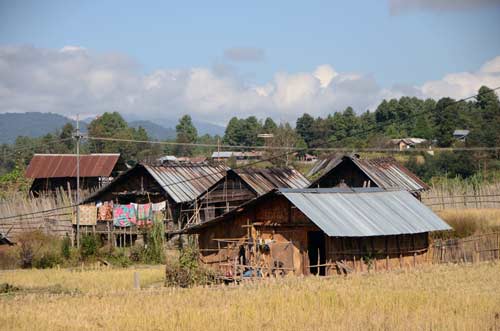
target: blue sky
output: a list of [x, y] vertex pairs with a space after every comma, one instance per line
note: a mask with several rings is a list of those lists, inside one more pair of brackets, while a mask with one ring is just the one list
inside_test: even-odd
[[[230, 76], [232, 84], [248, 86], [274, 84], [277, 73], [297, 74], [314, 72], [318, 66], [328, 64], [336, 73], [361, 75], [381, 89], [391, 89], [395, 86], [423, 86], [426, 82], [440, 80], [448, 74], [478, 71], [484, 64], [500, 55], [500, 2], [495, 0], [455, 1], [458, 5], [445, 0], [408, 0], [413, 5], [405, 5], [399, 0], [369, 1], [255, 1], [249, 2], [221, 1], [153, 1], [21, 1], [0, 3], [0, 46], [31, 46], [37, 49], [59, 50], [68, 45], [81, 47], [94, 56], [105, 54], [121, 54], [136, 65], [127, 64], [136, 76], [149, 75], [158, 70], [190, 70], [194, 68], [207, 68], [216, 76]], [[21, 110], [30, 108], [17, 105], [10, 110]]]

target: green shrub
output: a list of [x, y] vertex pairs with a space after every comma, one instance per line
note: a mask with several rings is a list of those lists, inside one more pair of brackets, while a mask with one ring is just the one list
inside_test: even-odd
[[100, 241], [98, 237], [92, 234], [88, 235], [82, 236], [80, 246], [80, 251], [81, 257], [85, 259], [96, 256], [99, 248], [100, 246]]
[[148, 263], [155, 264], [159, 264], [164, 263], [165, 259], [164, 246], [165, 227], [163, 222], [154, 222], [153, 226], [147, 233], [145, 245], [142, 258], [143, 262]]
[[166, 263], [165, 286], [169, 286], [190, 287], [196, 285], [201, 285], [214, 283], [216, 280], [216, 276], [215, 272], [198, 263], [198, 252], [192, 243], [181, 249], [179, 257], [177, 260], [167, 260]]
[[59, 255], [60, 239], [50, 235], [48, 235], [40, 231], [24, 232], [18, 239], [18, 248], [19, 265], [23, 268], [27, 268], [44, 266], [48, 267], [52, 263], [57, 263], [61, 261]]
[[123, 248], [116, 248], [106, 256], [106, 257], [111, 264], [116, 266], [127, 267], [131, 265], [132, 263], [125, 249]]
[[61, 254], [64, 259], [69, 260], [71, 257], [71, 241], [69, 237], [67, 236], [62, 240], [61, 247]]
[[56, 253], [51, 251], [46, 251], [41, 254], [41, 255], [36, 257], [33, 261], [33, 267], [40, 269], [43, 269], [52, 268], [59, 264], [61, 264], [62, 260], [60, 256]]

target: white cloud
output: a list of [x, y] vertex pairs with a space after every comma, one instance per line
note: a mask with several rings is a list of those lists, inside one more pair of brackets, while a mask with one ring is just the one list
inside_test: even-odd
[[424, 96], [434, 98], [439, 98], [443, 96], [447, 96], [458, 99], [467, 97], [476, 94], [479, 88], [484, 85], [494, 88], [500, 86], [500, 56], [498, 56], [487, 62], [476, 72], [468, 72], [454, 73], [446, 75], [441, 79], [436, 81], [431, 81], [424, 83], [420, 89]]
[[334, 77], [335, 78], [339, 74], [329, 65], [321, 65], [315, 70], [314, 75], [320, 82], [322, 88], [329, 86], [329, 85]]
[[243, 77], [222, 72], [213, 68], [169, 69], [159, 69], [149, 74], [143, 74], [136, 63], [128, 57], [121, 54], [96, 54], [89, 50], [77, 46], [65, 47], [59, 50], [42, 49], [24, 46], [0, 47], [0, 112], [21, 112], [30, 111], [53, 112], [71, 116], [77, 114], [98, 114], [108, 111], [118, 111], [125, 115], [148, 119], [174, 119], [185, 113], [191, 114], [196, 119], [216, 123], [225, 123], [230, 117], [255, 115], [261, 118], [271, 116], [278, 120], [293, 121], [305, 111], [315, 116], [322, 116], [351, 106], [359, 112], [374, 108], [382, 99], [410, 95], [438, 98], [444, 96], [459, 98], [475, 94], [481, 85], [500, 86], [500, 56], [487, 62], [476, 72], [452, 73], [437, 81], [430, 81], [420, 86], [398, 85], [391, 88], [382, 88], [373, 76], [356, 73], [337, 72], [331, 65], [325, 64], [306, 72], [299, 73], [279, 72], [269, 81], [260, 85], [249, 84]]

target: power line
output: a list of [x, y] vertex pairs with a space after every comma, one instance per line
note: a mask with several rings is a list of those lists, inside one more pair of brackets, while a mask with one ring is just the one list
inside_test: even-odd
[[[271, 161], [276, 159], [281, 158], [290, 154], [298, 152], [305, 152], [319, 148], [319, 147], [310, 148], [308, 147], [302, 149], [296, 150], [292, 150], [278, 155], [263, 159], [233, 168], [231, 169], [240, 169], [250, 167], [257, 164]], [[68, 206], [62, 207], [31, 213], [26, 214], [9, 216], [0, 218], [0, 220], [23, 217], [47, 212], [67, 208], [71, 208], [79, 205], [70, 205]], [[213, 174], [198, 176], [194, 178], [187, 179], [176, 182], [160, 186], [163, 187], [168, 187], [200, 179], [202, 178], [211, 177], [218, 173], [214, 173]], [[445, 108], [460, 102], [493, 92], [496, 90], [500, 89], [500, 86], [483, 93], [479, 93], [475, 95], [455, 101], [445, 106]], [[330, 139], [327, 141], [317, 145], [320, 146], [331, 143]], [[490, 147], [496, 150], [500, 147]], [[222, 174], [226, 172], [225, 170], [220, 172], [218, 172]], [[419, 115], [426, 111], [418, 112]], [[457, 150], [455, 147], [455, 149], [451, 148], [450, 150]], [[355, 149], [347, 149], [350, 150], [357, 150]], [[388, 125], [385, 122], [384, 125]], [[368, 129], [367, 131], [372, 129]]]
[[[182, 146], [219, 148], [248, 149], [277, 150], [289, 150], [289, 147], [275, 146], [263, 146], [229, 145], [206, 144], [202, 143], [190, 143], [168, 142], [162, 141], [140, 140], [106, 137], [95, 137], [89, 136], [85, 138], [90, 140], [109, 141], [137, 143], [156, 144], [163, 145]], [[479, 96], [488, 94], [500, 89], [500, 86], [483, 93], [479, 93], [475, 95], [456, 100], [446, 105], [445, 108], [477, 97]], [[355, 134], [364, 134], [369, 132], [394, 123], [398, 119], [392, 119], [388, 121], [376, 123], [374, 127], [359, 131]], [[353, 149], [331, 148], [310, 147], [309, 150], [336, 151], [351, 150]], [[431, 109], [427, 109], [409, 115], [406, 120], [422, 115], [431, 111]], [[480, 149], [464, 148], [441, 148], [444, 150], [481, 150], [482, 147], [477, 147]], [[497, 150], [498, 147], [484, 147], [487, 150]], [[374, 149], [365, 149], [368, 151], [375, 151]], [[378, 149], [377, 151], [384, 151], [384, 149]], [[293, 148], [297, 151], [301, 149]], [[329, 140], [326, 144], [330, 144]], [[434, 150], [438, 150], [438, 148], [434, 148]]]
[[71, 137], [67, 138], [63, 139], [59, 138], [47, 141], [43, 141], [41, 140], [36, 142], [34, 146], [30, 146], [12, 147], [8, 147], [8, 145], [3, 145], [7, 147], [3, 150], [7, 152], [2, 155], [12, 155], [16, 154], [17, 151], [24, 150], [36, 149], [37, 147], [41, 147], [38, 145], [43, 145], [55, 143], [60, 142], [68, 141], [74, 139]]

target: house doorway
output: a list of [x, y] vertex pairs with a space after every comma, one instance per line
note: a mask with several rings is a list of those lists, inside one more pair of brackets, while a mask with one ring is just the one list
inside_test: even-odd
[[310, 269], [311, 274], [323, 276], [326, 275], [326, 267], [324, 266], [317, 267], [318, 264], [322, 265], [326, 263], [325, 240], [325, 234], [321, 231], [308, 231], [308, 253]]

